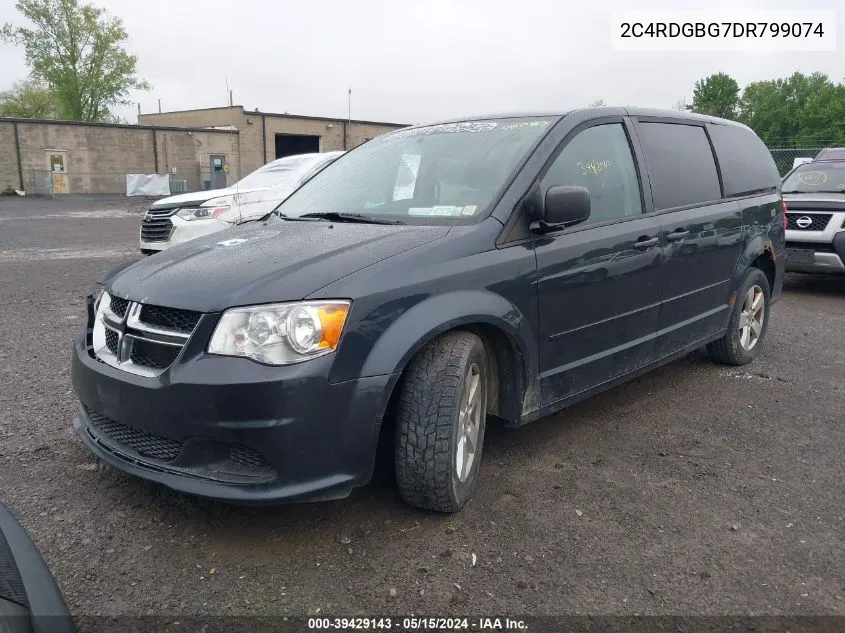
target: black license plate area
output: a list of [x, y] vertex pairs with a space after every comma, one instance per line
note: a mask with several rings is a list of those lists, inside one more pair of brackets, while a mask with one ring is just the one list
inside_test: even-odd
[[815, 263], [815, 251], [811, 249], [799, 248], [786, 248], [787, 260], [794, 263], [811, 264]]

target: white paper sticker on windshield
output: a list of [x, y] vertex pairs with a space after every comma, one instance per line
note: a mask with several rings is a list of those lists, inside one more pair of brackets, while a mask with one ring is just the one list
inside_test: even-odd
[[476, 211], [478, 206], [474, 205], [468, 205], [463, 207], [460, 213], [461, 216], [468, 216], [473, 215]]
[[408, 213], [415, 216], [459, 216], [463, 207], [440, 205], [437, 206], [421, 208], [409, 208]]

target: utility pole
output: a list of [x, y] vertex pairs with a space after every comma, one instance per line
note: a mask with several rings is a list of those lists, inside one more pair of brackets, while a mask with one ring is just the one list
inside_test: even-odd
[[348, 116], [346, 124], [344, 127], [344, 150], [349, 150], [349, 137], [351, 125], [351, 85], [348, 90]]
[[162, 112], [161, 105], [161, 100], [162, 99], [158, 98], [158, 112], [160, 113]]
[[233, 107], [233, 90], [230, 89], [229, 92], [229, 106], [232, 107]]

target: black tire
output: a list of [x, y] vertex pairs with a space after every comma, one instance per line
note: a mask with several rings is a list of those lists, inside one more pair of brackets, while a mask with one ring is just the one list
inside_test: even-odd
[[[468, 502], [476, 487], [478, 470], [481, 459], [486, 418], [489, 373], [490, 367], [484, 344], [478, 336], [464, 331], [451, 331], [428, 343], [411, 361], [406, 371], [398, 402], [396, 424], [395, 465], [398, 488], [404, 500], [415, 507], [443, 512], [456, 512]], [[480, 394], [480, 418], [474, 456], [462, 481], [457, 473], [456, 459], [460, 436], [459, 416], [464, 385], [470, 372], [478, 370]]]
[[[728, 325], [728, 330], [722, 338], [707, 344], [707, 351], [715, 361], [725, 364], [738, 366], [748, 364], [757, 358], [764, 344], [771, 312], [770, 291], [768, 279], [760, 269], [750, 268], [745, 274], [737, 291], [737, 296]], [[751, 349], [747, 349], [741, 344], [740, 324], [743, 314], [743, 305], [749, 290], [756, 286], [762, 290], [764, 306], [764, 311], [762, 317], [762, 327], [755, 344]]]

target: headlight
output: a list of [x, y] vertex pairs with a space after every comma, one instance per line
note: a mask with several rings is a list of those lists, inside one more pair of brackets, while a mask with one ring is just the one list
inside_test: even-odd
[[180, 218], [190, 221], [201, 219], [210, 219], [219, 218], [222, 220], [228, 220], [229, 213], [236, 205], [235, 197], [230, 195], [215, 198], [208, 200], [198, 207], [181, 208], [176, 214]]
[[215, 329], [208, 347], [209, 354], [247, 357], [262, 363], [273, 365], [286, 365], [300, 362], [330, 353], [336, 350], [350, 306], [350, 301], [334, 300], [273, 304], [232, 309], [225, 311]]
[[207, 207], [203, 206], [194, 208], [184, 208], [179, 210], [176, 215], [181, 218], [190, 221], [192, 220], [217, 218], [225, 214], [230, 210], [230, 206], [222, 205], [221, 206], [211, 207]]

